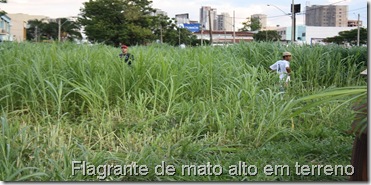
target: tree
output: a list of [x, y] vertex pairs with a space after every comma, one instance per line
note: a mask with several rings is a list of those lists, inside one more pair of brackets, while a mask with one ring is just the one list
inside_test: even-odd
[[[37, 42], [43, 40], [57, 40], [58, 38], [58, 32], [59, 24], [56, 22], [47, 22], [46, 23], [44, 19], [37, 20], [39, 19], [35, 19], [33, 20], [29, 20], [28, 23], [29, 27], [26, 31], [27, 36], [27, 40], [33, 40]], [[70, 21], [65, 18], [62, 18], [61, 21], [62, 22], [61, 29], [61, 35], [67, 40], [82, 39], [82, 36], [80, 32], [80, 25], [74, 21]]]
[[0, 17], [7, 14], [8, 13], [2, 10], [0, 12]]
[[260, 31], [253, 36], [254, 40], [259, 41], [267, 41], [265, 42], [272, 41], [280, 41], [281, 39], [281, 37], [276, 30], [267, 30], [263, 31]]
[[281, 37], [276, 30], [267, 30], [265, 31], [260, 31], [257, 33], [253, 35], [254, 40], [257, 41], [280, 41]]
[[122, 43], [129, 45], [144, 44], [154, 39], [153, 31], [150, 29], [154, 22], [152, 16], [149, 14], [153, 13], [153, 9], [150, 6], [151, 1], [147, 0], [96, 0], [83, 3], [84, 6], [81, 10], [79, 21], [84, 27], [88, 40], [94, 42], [98, 42], [116, 46]]
[[[72, 21], [69, 20], [65, 18], [61, 18], [61, 38], [63, 38], [63, 40], [67, 40], [72, 41], [75, 39], [80, 40], [82, 39], [82, 35], [80, 31], [81, 30], [81, 26], [78, 22]], [[55, 24], [52, 22], [53, 26], [52, 25], [53, 31], [56, 26], [60, 26], [57, 24]], [[53, 37], [54, 39], [58, 39], [58, 35], [57, 33], [57, 37]]]
[[260, 20], [258, 17], [253, 17], [251, 18], [247, 18], [246, 22], [242, 22], [243, 26], [239, 31], [245, 32], [250, 31], [256, 31], [261, 29], [261, 25]]
[[[8, 13], [2, 10], [0, 12], [0, 17], [7, 14]], [[7, 0], [0, 0], [0, 3], [7, 3]]]
[[[351, 45], [356, 45], [357, 43], [357, 39], [358, 31], [357, 29], [353, 29], [348, 31], [343, 31], [339, 32], [339, 35], [333, 37], [329, 37], [323, 40], [325, 42], [329, 43], [344, 44], [348, 43]], [[362, 44], [360, 45], [367, 44], [367, 29], [365, 28], [360, 28], [360, 42], [358, 43]]]
[[[174, 40], [170, 38], [176, 36], [175, 32], [176, 26], [174, 19], [170, 19], [170, 18], [164, 15], [160, 14], [155, 17], [153, 17], [152, 30], [155, 36], [155, 38], [163, 42], [169, 43], [170, 40]], [[174, 45], [174, 44], [175, 43], [171, 44]]]
[[32, 40], [36, 41], [36, 42], [40, 40], [40, 36], [43, 34], [43, 30], [46, 24], [46, 23], [43, 22], [43, 19], [39, 20], [37, 19], [33, 19], [35, 20], [29, 20], [27, 24], [29, 25], [29, 27], [26, 31], [26, 36], [27, 40]]

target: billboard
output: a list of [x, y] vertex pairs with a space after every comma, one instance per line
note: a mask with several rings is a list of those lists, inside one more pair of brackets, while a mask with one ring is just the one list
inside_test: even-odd
[[182, 24], [182, 27], [180, 28], [185, 28], [189, 30], [191, 32], [199, 32], [200, 30], [200, 24], [198, 23], [196, 24]]

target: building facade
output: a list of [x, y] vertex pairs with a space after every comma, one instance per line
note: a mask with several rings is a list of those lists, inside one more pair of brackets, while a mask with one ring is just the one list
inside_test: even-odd
[[40, 15], [30, 15], [21, 13], [18, 13], [14, 14], [6, 14], [11, 18], [12, 22], [12, 25], [11, 30], [10, 30], [13, 36], [13, 41], [21, 42], [26, 40], [26, 34], [27, 22], [30, 20], [36, 20], [34, 19], [40, 20], [49, 21], [50, 18]]
[[219, 15], [217, 15], [217, 30], [228, 31], [232, 31], [233, 29], [232, 17], [227, 13], [222, 13]]
[[[224, 31], [212, 31], [212, 40], [214, 45], [226, 44], [230, 44], [244, 42], [249, 42], [253, 41], [253, 37], [254, 33], [252, 32], [242, 32]], [[193, 34], [197, 36], [197, 39], [204, 40], [210, 40], [210, 33], [207, 29], [206, 31], [200, 32], [196, 32]]]
[[359, 26], [362, 27], [362, 21], [360, 20], [361, 21], [355, 20], [348, 20], [348, 27], [357, 27], [359, 23]]
[[[209, 6], [202, 6], [200, 10], [200, 23], [202, 27], [202, 29], [206, 30], [210, 30], [210, 24], [211, 26], [211, 30], [216, 30], [217, 26], [217, 13], [216, 9], [212, 8]], [[211, 17], [209, 18], [209, 11]], [[210, 23], [209, 19], [210, 21], [211, 18], [211, 23]]]
[[331, 27], [347, 27], [348, 25], [348, 6], [346, 5], [315, 5], [311, 6], [306, 6], [305, 17], [305, 25], [310, 26]]
[[187, 13], [183, 14], [177, 14], [175, 15], [175, 19], [178, 25], [179, 24], [189, 24], [190, 22], [189, 18], [189, 14]]
[[[332, 37], [336, 36], [342, 31], [349, 31], [357, 28], [351, 27], [333, 27], [313, 26], [297, 25], [295, 30], [296, 40], [298, 42], [304, 43], [307, 44], [313, 44], [321, 42], [324, 39], [328, 37]], [[282, 41], [291, 41], [291, 27], [281, 27], [277, 29], [276, 29], [281, 38]]]
[[6, 15], [4, 15], [0, 17], [0, 42], [3, 41], [12, 41], [13, 39], [13, 37], [11, 33], [11, 18]]

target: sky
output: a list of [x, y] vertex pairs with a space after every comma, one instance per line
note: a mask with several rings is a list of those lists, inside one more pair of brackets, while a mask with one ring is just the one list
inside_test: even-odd
[[[199, 21], [200, 10], [201, 6], [210, 6], [217, 9], [217, 15], [226, 11], [232, 18], [234, 14], [236, 25], [236, 30], [242, 27], [242, 22], [245, 22], [247, 17], [249, 17], [253, 14], [267, 14], [267, 26], [291, 26], [291, 16], [285, 14], [289, 13], [292, 0], [217, 0], [152, 0], [151, 8], [157, 8], [167, 12], [167, 15], [171, 18], [175, 17], [176, 14], [188, 13], [191, 20]], [[0, 10], [4, 10], [8, 13], [23, 13], [33, 15], [41, 15], [53, 18], [76, 16], [79, 14], [84, 2], [88, 2], [88, 0], [8, 0], [8, 3], [0, 3]], [[294, 0], [294, 4], [301, 4], [301, 11], [305, 13], [305, 5], [328, 5], [332, 4], [337, 5], [348, 5], [348, 19], [353, 20], [357, 20], [359, 14], [364, 26], [367, 26], [367, 8], [370, 1], [364, 0]], [[304, 14], [296, 14], [296, 25], [303, 25], [305, 20]]]

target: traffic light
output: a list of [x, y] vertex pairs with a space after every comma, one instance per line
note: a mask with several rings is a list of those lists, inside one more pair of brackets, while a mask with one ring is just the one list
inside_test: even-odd
[[[294, 4], [294, 13], [299, 13], [300, 12], [301, 4]], [[292, 5], [291, 7], [291, 13], [292, 11]]]

